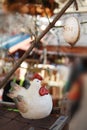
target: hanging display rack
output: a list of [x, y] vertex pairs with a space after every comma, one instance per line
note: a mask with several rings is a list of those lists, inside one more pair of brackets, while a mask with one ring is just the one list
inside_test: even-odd
[[66, 4], [56, 16], [54, 19], [47, 27], [40, 35], [39, 37], [38, 35], [38, 38], [36, 40], [32, 41], [31, 45], [28, 49], [24, 54], [18, 61], [14, 66], [11, 71], [7, 74], [5, 78], [0, 84], [0, 88], [3, 88], [5, 84], [6, 84], [8, 80], [11, 76], [16, 70], [20, 65], [26, 58], [35, 46], [38, 45], [39, 42], [43, 37], [54, 25], [61, 16], [62, 16], [72, 3], [76, 1], [77, 0], [69, 0]]

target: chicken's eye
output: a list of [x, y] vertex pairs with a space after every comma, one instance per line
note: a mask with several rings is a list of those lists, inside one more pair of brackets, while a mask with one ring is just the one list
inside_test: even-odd
[[39, 80], [36, 81], [39, 82]]

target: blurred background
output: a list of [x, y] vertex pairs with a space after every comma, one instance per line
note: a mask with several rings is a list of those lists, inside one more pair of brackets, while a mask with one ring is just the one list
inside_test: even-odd
[[[49, 90], [50, 94], [52, 95], [54, 106], [60, 106], [60, 102], [63, 97], [64, 93], [64, 89], [66, 93], [70, 87], [71, 83], [75, 81], [79, 76], [85, 73], [85, 74], [82, 79], [85, 87], [84, 92], [87, 92], [86, 90], [87, 85], [86, 81], [87, 77], [86, 78], [87, 66], [87, 0], [77, 0], [72, 2], [72, 4], [55, 24], [46, 34], [35, 47], [27, 57], [24, 62], [23, 67], [21, 64], [19, 68], [22, 68], [22, 71], [17, 71], [18, 76], [23, 75], [23, 73], [26, 73], [22, 79], [28, 79], [30, 82], [35, 72], [41, 74], [44, 80], [43, 81], [46, 85]], [[38, 37], [54, 19], [60, 11], [66, 4], [69, 0], [0, 0], [0, 81], [1, 81], [5, 78], [6, 74], [8, 74], [17, 62], [23, 55], [31, 45], [33, 40], [38, 38]], [[66, 31], [68, 38], [69, 30], [71, 34], [73, 33], [74, 37], [77, 35], [76, 41], [72, 42], [73, 41], [73, 37], [72, 37], [70, 42], [69, 43], [64, 33], [64, 31]], [[73, 17], [77, 18], [75, 24], [71, 21], [67, 21], [67, 24], [66, 21], [67, 19]], [[76, 123], [74, 119], [74, 123], [71, 123], [71, 129], [69, 130], [76, 130], [77, 125], [72, 125]], [[0, 92], [0, 99], [2, 102], [2, 97], [3, 89], [1, 89]], [[79, 130], [87, 130], [87, 129], [84, 124], [84, 126], [79, 128]], [[87, 104], [85, 101], [86, 101], [86, 95], [84, 100], [85, 104]], [[79, 113], [81, 119], [83, 120], [82, 116]], [[27, 70], [23, 72], [23, 68]], [[15, 76], [13, 74], [11, 78]], [[86, 109], [84, 110], [86, 114]], [[76, 29], [77, 31], [76, 33], [75, 31]], [[85, 106], [84, 108], [86, 108], [86, 105]]]

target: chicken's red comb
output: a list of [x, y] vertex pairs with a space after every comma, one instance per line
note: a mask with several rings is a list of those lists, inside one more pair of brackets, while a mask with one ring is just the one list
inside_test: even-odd
[[35, 78], [40, 80], [44, 80], [43, 79], [38, 73], [35, 73], [33, 77], [34, 80]]

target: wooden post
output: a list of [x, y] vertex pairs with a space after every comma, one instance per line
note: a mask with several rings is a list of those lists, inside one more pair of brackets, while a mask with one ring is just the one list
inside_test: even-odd
[[69, 0], [66, 4], [57, 15], [54, 19], [47, 27], [36, 40], [33, 41], [30, 47], [29, 49], [28, 47], [28, 49], [24, 54], [18, 61], [14, 66], [12, 70], [7, 74], [5, 78], [0, 84], [0, 88], [4, 88], [6, 83], [8, 82], [8, 80], [20, 65], [27, 57], [35, 46], [35, 45], [39, 43], [39, 42], [43, 37], [55, 24], [58, 20], [64, 13], [68, 8], [75, 0]]

